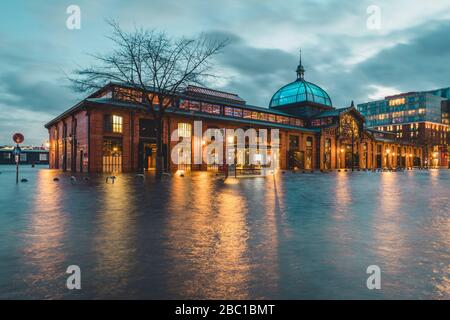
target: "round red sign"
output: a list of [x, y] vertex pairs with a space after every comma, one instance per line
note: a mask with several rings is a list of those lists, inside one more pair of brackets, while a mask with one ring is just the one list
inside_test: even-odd
[[22, 143], [24, 140], [24, 136], [20, 133], [15, 133], [13, 136], [13, 141], [18, 144]]

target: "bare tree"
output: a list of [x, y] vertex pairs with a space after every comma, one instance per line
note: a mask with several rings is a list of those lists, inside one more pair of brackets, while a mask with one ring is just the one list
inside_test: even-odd
[[157, 148], [156, 171], [156, 176], [161, 177], [164, 166], [164, 158], [162, 148], [163, 117], [166, 109], [174, 105], [176, 94], [181, 91], [189, 84], [197, 84], [202, 85], [207, 78], [215, 76], [211, 73], [212, 67], [211, 58], [220, 52], [228, 44], [228, 40], [217, 40], [202, 34], [194, 38], [171, 38], [164, 32], [136, 28], [130, 32], [124, 31], [116, 21], [108, 21], [113, 33], [108, 38], [113, 42], [113, 49], [109, 54], [101, 55], [93, 55], [97, 63], [93, 66], [76, 70], [70, 79], [75, 90], [79, 92], [88, 92], [102, 88], [106, 83], [113, 82], [120, 83], [141, 93], [142, 98], [137, 99], [135, 94], [131, 93], [130, 99], [143, 106], [153, 117], [156, 123]]
[[[351, 143], [351, 170], [354, 171], [354, 162], [355, 158], [354, 149], [356, 140], [360, 137], [360, 133], [361, 129], [359, 123], [354, 119], [355, 118], [347, 113], [340, 118], [339, 125], [340, 129], [339, 132], [339, 136], [341, 137], [350, 139]], [[354, 101], [351, 102], [351, 107], [354, 107]]]

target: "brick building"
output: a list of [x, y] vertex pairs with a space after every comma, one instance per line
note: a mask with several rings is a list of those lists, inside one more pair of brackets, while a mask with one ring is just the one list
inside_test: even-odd
[[[273, 95], [268, 108], [249, 105], [238, 95], [190, 85], [175, 97], [173, 105], [166, 109], [163, 121], [163, 151], [166, 171], [187, 170], [220, 170], [220, 164], [192, 164], [193, 153], [182, 164], [175, 164], [169, 155], [179, 141], [170, 141], [175, 128], [184, 137], [192, 138], [196, 121], [202, 121], [202, 132], [211, 129], [255, 129], [279, 130], [279, 148], [273, 150], [270, 140], [267, 144], [269, 160], [282, 169], [312, 170], [316, 169], [327, 170], [350, 167], [364, 169], [422, 166], [422, 149], [419, 144], [403, 141], [392, 133], [365, 128], [365, 118], [352, 106], [338, 109], [333, 107], [330, 97], [322, 88], [304, 79], [304, 70], [301, 63], [297, 69], [297, 79], [281, 88]], [[123, 84], [109, 83], [45, 125], [49, 131], [50, 141], [50, 168], [82, 172], [132, 172], [155, 169], [156, 160], [156, 145], [155, 122], [149, 112], [135, 101], [142, 99], [142, 92]], [[235, 167], [243, 169], [253, 167], [245, 149], [226, 156], [233, 157]], [[191, 148], [204, 150], [211, 141], [201, 141], [194, 137]], [[235, 137], [225, 137], [226, 144], [236, 144]]]

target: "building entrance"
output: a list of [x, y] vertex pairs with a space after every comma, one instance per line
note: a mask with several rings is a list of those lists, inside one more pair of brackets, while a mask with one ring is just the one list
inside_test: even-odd
[[151, 171], [156, 169], [156, 156], [157, 152], [155, 143], [143, 143], [143, 169], [146, 171]]

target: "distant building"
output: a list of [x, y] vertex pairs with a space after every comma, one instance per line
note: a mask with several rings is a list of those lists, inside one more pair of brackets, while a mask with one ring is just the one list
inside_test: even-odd
[[436, 167], [448, 167], [449, 163], [449, 152], [448, 148], [450, 139], [448, 111], [450, 98], [450, 88], [444, 88], [435, 90], [419, 92], [409, 92], [386, 97], [382, 100], [374, 101], [358, 104], [357, 108], [365, 117], [367, 127], [382, 131], [390, 132], [395, 134], [396, 138], [405, 142], [421, 145], [424, 147], [424, 158], [427, 166]]
[[[450, 99], [448, 100], [442, 101], [441, 109], [442, 113], [442, 123], [449, 125], [450, 123]], [[449, 138], [449, 135], [447, 135], [448, 137], [446, 138]]]
[[[42, 148], [36, 147], [22, 147], [19, 159], [20, 164], [36, 164], [49, 165], [49, 151]], [[14, 147], [6, 146], [4, 147], [0, 147], [0, 164], [15, 164]]]

